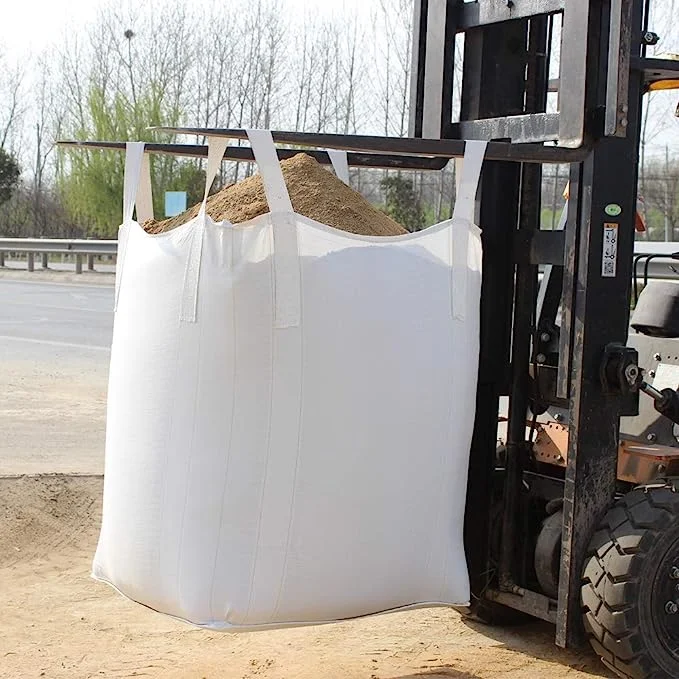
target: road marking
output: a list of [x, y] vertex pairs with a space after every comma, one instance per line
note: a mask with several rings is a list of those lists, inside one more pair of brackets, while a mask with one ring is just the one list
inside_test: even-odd
[[18, 320], [10, 319], [0, 319], [0, 325], [4, 324], [8, 326], [23, 325], [32, 325], [36, 323], [42, 323], [49, 322], [50, 319], [47, 317], [33, 317], [31, 318]]
[[88, 288], [99, 290], [109, 290], [113, 293], [114, 281], [108, 282], [97, 283], [89, 282], [79, 283], [77, 282], [73, 283], [61, 282], [50, 280], [35, 281], [20, 279], [5, 278], [0, 272], [0, 284], [24, 285], [49, 287]]
[[9, 335], [0, 335], [0, 341], [4, 341], [6, 340], [59, 347], [98, 351], [110, 352], [110, 347], [106, 346], [90, 345], [38, 339], [13, 336]]
[[9, 300], [5, 300], [4, 304], [23, 306], [37, 307], [65, 311], [72, 311], [92, 313], [103, 313], [113, 315], [113, 308], [107, 309], [99, 309], [71, 306], [61, 306], [31, 302], [25, 302]]

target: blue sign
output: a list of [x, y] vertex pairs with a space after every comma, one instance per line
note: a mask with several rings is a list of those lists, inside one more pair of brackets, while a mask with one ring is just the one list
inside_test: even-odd
[[165, 217], [172, 217], [182, 213], [187, 209], [187, 192], [183, 191], [167, 191], [165, 194]]

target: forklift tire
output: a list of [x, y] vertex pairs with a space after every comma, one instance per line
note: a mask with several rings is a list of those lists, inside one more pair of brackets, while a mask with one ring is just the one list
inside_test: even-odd
[[581, 594], [585, 629], [595, 651], [609, 668], [624, 679], [676, 679], [679, 675], [679, 493], [671, 486], [660, 485], [634, 489], [617, 501], [606, 514], [592, 538], [585, 562]]

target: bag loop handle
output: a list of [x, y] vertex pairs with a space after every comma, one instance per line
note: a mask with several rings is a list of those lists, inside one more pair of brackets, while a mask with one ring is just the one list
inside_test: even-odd
[[131, 221], [136, 205], [137, 222], [141, 224], [149, 219], [153, 219], [152, 189], [149, 156], [144, 152], [145, 142], [126, 142], [123, 200], [123, 225]]
[[136, 205], [137, 222], [141, 224], [154, 218], [149, 155], [144, 152], [145, 142], [126, 142], [123, 190], [123, 220], [118, 232], [118, 239], [114, 299], [114, 312], [117, 311], [125, 259], [129, 236], [129, 225], [132, 220]]
[[333, 168], [336, 175], [341, 181], [347, 185], [350, 183], [349, 176], [348, 156], [346, 151], [334, 149], [325, 149], [330, 159]]
[[[279, 328], [299, 326], [301, 311], [300, 270], [296, 223], [293, 208], [282, 173], [271, 133], [267, 130], [246, 130], [263, 183], [272, 222], [274, 273], [274, 327]], [[228, 137], [208, 137], [208, 162], [206, 174], [206, 188], [193, 233], [184, 279], [184, 290], [181, 304], [180, 321], [192, 323], [197, 321], [198, 293], [204, 235], [207, 222], [206, 206], [209, 189], [219, 168], [229, 141]]]
[[451, 263], [451, 313], [455, 320], [465, 321], [467, 302], [467, 280], [469, 272], [468, 260], [470, 243], [470, 230], [475, 229], [475, 204], [487, 142], [483, 141], [466, 141], [464, 159], [456, 159], [456, 199], [452, 217], [452, 226], [450, 231]]
[[230, 140], [226, 137], [217, 137], [207, 136], [208, 154], [206, 172], [206, 180], [203, 198], [192, 234], [185, 272], [180, 314], [180, 322], [195, 323], [197, 319], [198, 293], [205, 230], [208, 218], [206, 209], [209, 191], [220, 168], [225, 152]]
[[269, 130], [250, 130], [246, 130], [263, 183], [269, 207], [273, 238], [274, 289], [274, 327], [278, 329], [299, 326], [301, 318], [301, 277], [296, 219], [281, 169], [272, 135]]

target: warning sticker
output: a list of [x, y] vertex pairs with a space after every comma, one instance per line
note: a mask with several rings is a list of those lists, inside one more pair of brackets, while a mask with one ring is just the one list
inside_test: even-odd
[[602, 277], [615, 277], [617, 273], [618, 230], [618, 223], [604, 223], [603, 245], [602, 256]]

